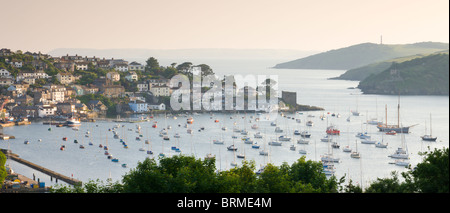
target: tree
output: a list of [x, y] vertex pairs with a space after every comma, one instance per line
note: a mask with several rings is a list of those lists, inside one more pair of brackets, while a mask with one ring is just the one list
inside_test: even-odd
[[2, 151], [0, 151], [0, 187], [2, 186], [5, 179], [7, 175], [6, 168], [5, 170], [6, 157]]
[[151, 57], [147, 59], [145, 69], [147, 71], [151, 71], [149, 72], [156, 70], [160, 68], [160, 67], [159, 63], [157, 59], [153, 57]]
[[421, 163], [419, 163], [415, 169], [410, 172], [413, 181], [419, 192], [428, 193], [449, 193], [449, 147], [442, 149], [435, 149], [434, 151], [421, 153], [426, 156]]

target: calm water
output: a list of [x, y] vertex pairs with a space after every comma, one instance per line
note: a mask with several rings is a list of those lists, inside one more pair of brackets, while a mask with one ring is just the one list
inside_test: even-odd
[[[136, 124], [130, 123], [120, 123], [119, 133], [123, 136], [129, 148], [125, 149], [118, 139], [113, 139], [113, 132], [107, 131], [117, 124], [106, 120], [93, 123], [85, 123], [76, 131], [65, 127], [57, 128], [53, 126], [51, 132], [47, 131], [49, 126], [36, 123], [26, 126], [17, 126], [4, 128], [5, 133], [16, 136], [14, 140], [0, 141], [0, 148], [9, 148], [23, 158], [63, 174], [85, 181], [98, 179], [105, 180], [110, 177], [115, 181], [119, 179], [147, 157], [156, 157], [161, 151], [169, 155], [187, 154], [202, 158], [209, 153], [216, 154], [216, 167], [222, 170], [231, 168], [230, 163], [235, 160], [240, 165], [242, 160], [235, 158], [234, 154], [245, 153], [246, 159], [255, 161], [257, 168], [268, 162], [279, 165], [285, 162], [291, 164], [303, 155], [297, 153], [300, 148], [307, 150], [306, 159], [320, 160], [320, 156], [329, 151], [342, 162], [335, 164], [337, 178], [344, 175], [365, 186], [376, 178], [388, 177], [392, 171], [406, 171], [405, 168], [391, 164], [394, 160], [388, 157], [401, 145], [401, 135], [384, 135], [377, 131], [376, 126], [364, 124], [367, 119], [376, 118], [380, 121], [385, 121], [385, 106], [387, 106], [387, 119], [389, 124], [396, 124], [398, 96], [362, 95], [358, 89], [347, 89], [357, 86], [358, 82], [352, 81], [326, 80], [328, 78], [338, 76], [345, 71], [327, 70], [276, 70], [267, 68], [279, 62], [271, 61], [222, 60], [198, 62], [209, 64], [217, 74], [278, 74], [279, 90], [297, 91], [297, 103], [324, 107], [325, 111], [286, 115], [303, 120], [300, 124], [293, 120], [278, 116], [277, 124], [294, 139], [290, 142], [283, 142], [283, 146], [267, 146], [268, 141], [281, 135], [274, 132], [275, 127], [271, 126], [265, 115], [247, 114], [204, 114], [194, 115], [193, 134], [188, 134], [184, 126], [187, 117], [178, 115], [176, 120], [171, 116], [157, 115], [152, 122], [139, 123], [143, 137], [141, 141], [137, 141]], [[449, 96], [403, 96], [399, 98], [401, 103], [400, 116], [402, 125], [417, 125], [410, 129], [410, 133], [404, 135], [410, 156], [410, 161], [413, 166], [422, 161], [419, 151], [449, 146]], [[341, 131], [341, 135], [334, 138], [341, 145], [341, 150], [330, 148], [330, 144], [319, 141], [325, 134], [326, 126], [335, 124]], [[388, 143], [388, 148], [383, 149], [367, 144], [361, 144], [360, 139], [355, 137], [356, 132], [366, 131], [375, 139]], [[49, 177], [26, 167], [10, 161], [14, 169], [18, 172], [31, 177], [33, 173], [48, 185], [54, 184]], [[258, 149], [252, 149], [250, 144], [243, 144], [240, 133], [233, 133], [234, 122], [241, 129], [247, 129], [251, 138], [262, 146]], [[311, 131], [312, 136], [308, 145], [295, 144], [299, 136], [292, 136], [295, 129]], [[433, 135], [438, 137], [437, 142], [423, 142], [420, 136], [425, 134], [425, 121], [429, 132], [430, 112], [432, 116], [432, 127]], [[108, 142], [109, 152], [119, 159], [119, 163], [110, 162], [104, 154], [104, 150], [98, 147], [100, 143], [104, 145]], [[361, 155], [361, 159], [354, 159], [342, 149], [345, 145], [350, 145], [353, 149], [357, 148]], [[164, 141], [158, 132], [168, 124], [172, 127], [169, 131], [170, 141]], [[147, 155], [145, 151], [139, 151], [139, 148], [150, 148], [144, 142], [147, 137], [151, 141], [150, 145], [154, 155]], [[239, 150], [235, 153], [227, 150], [227, 146], [233, 144], [232, 134], [239, 137], [233, 141]], [[361, 111], [361, 116], [351, 116], [351, 121], [347, 122], [351, 109]], [[221, 138], [225, 139], [225, 145], [212, 144], [212, 140]], [[258, 154], [264, 147], [270, 151], [269, 158]], [[253, 139], [253, 134], [258, 131], [266, 136], [262, 139]], [[306, 120], [314, 121], [314, 127], [305, 127]], [[171, 146], [179, 146], [181, 153], [171, 150]], [[297, 145], [297, 151], [290, 151], [289, 146], [293, 144]], [[342, 115], [340, 118], [332, 117], [328, 112]], [[58, 150], [62, 143], [66, 145], [66, 151]], [[255, 123], [260, 127], [256, 131], [250, 127]], [[158, 128], [151, 127], [154, 121], [158, 121]], [[180, 134], [181, 139], [172, 138], [175, 133]], [[326, 115], [328, 119], [320, 120], [320, 115]], [[90, 131], [90, 137], [85, 137], [85, 131]], [[129, 168], [122, 168], [121, 163], [126, 163]], [[84, 144], [85, 149], [79, 149], [79, 144]], [[221, 130], [221, 126], [227, 126], [227, 131]], [[29, 144], [25, 145], [23, 140], [30, 140]], [[205, 127], [204, 131], [199, 132], [200, 127]], [[68, 137], [68, 141], [63, 141], [62, 137]], [[76, 138], [80, 143], [72, 143]], [[258, 123], [254, 118], [260, 118]], [[89, 146], [89, 141], [95, 145]]]

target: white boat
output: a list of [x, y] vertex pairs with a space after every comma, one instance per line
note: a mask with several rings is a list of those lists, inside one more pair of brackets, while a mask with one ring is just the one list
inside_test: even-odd
[[174, 136], [174, 138], [180, 138], [181, 137], [177, 132]]
[[296, 150], [296, 146], [295, 145], [291, 145], [290, 148], [291, 151], [295, 151]]
[[300, 135], [301, 134], [299, 130], [294, 130], [294, 135]]
[[273, 126], [277, 126], [278, 125], [274, 122], [270, 122], [272, 123], [269, 125]]
[[253, 124], [251, 128], [254, 129], [258, 129], [259, 128], [257, 124], [254, 124], [254, 126]]
[[283, 144], [279, 141], [270, 141], [268, 144], [272, 146], [280, 146]]
[[409, 160], [402, 159], [398, 159], [396, 160], [395, 161], [395, 165], [400, 166], [406, 167], [410, 165], [410, 164]]
[[337, 162], [337, 164], [340, 160], [340, 158], [335, 157], [334, 158], [332, 154], [327, 154], [329, 153], [325, 154], [321, 157], [321, 161], [324, 162]]
[[307, 131], [302, 131], [300, 134], [301, 137], [306, 138], [310, 138], [311, 137], [311, 133], [310, 133]]
[[307, 154], [307, 151], [303, 149], [300, 149], [299, 152], [299, 154]]
[[306, 125], [309, 126], [313, 126], [314, 123], [310, 120], [306, 122]]
[[301, 119], [296, 119], [297, 124], [298, 123], [301, 123]]
[[344, 147], [343, 150], [345, 152], [350, 152], [353, 150], [349, 147], [351, 146], [348, 146], [348, 145]]
[[213, 144], [217, 144], [222, 145], [224, 144], [224, 140], [222, 140], [216, 139], [218, 140], [213, 140]]
[[243, 130], [239, 133], [242, 135], [247, 135], [248, 133], [248, 131], [247, 130]]
[[291, 139], [291, 138], [285, 135], [281, 135], [283, 136], [279, 136], [278, 140], [279, 138], [279, 141], [290, 141]]
[[321, 142], [329, 142], [333, 139], [327, 135], [319, 140], [321, 140]]
[[81, 126], [81, 124], [80, 119], [74, 118], [72, 117], [66, 120], [66, 122], [67, 126], [70, 127], [76, 127]]
[[350, 157], [353, 158], [358, 158], [359, 160], [360, 156], [360, 153], [356, 151], [352, 151], [354, 152], [351, 152]]
[[358, 133], [357, 133], [356, 137], [359, 137], [361, 139], [370, 139], [371, 138], [370, 134], [369, 136], [367, 132], [364, 133], [360, 132]]
[[363, 139], [361, 141], [362, 144], [374, 144], [378, 141], [373, 140]]
[[401, 147], [400, 147], [391, 155], [389, 155], [389, 157], [399, 159], [408, 159], [409, 157], [409, 155], [406, 150]]
[[388, 144], [387, 143], [385, 144], [382, 142], [377, 142], [375, 145], [375, 147], [380, 148], [387, 148]]
[[309, 144], [309, 140], [302, 139], [298, 139], [297, 142], [299, 144]]
[[432, 124], [431, 119], [431, 113], [430, 116], [430, 133], [428, 136], [426, 133], [427, 132], [426, 129], [426, 124], [425, 126], [425, 135], [420, 137], [423, 139], [421, 140], [428, 141], [436, 141], [437, 139], [437, 137], [433, 137], [432, 134], [432, 127], [431, 122]]
[[268, 155], [268, 151], [264, 150], [262, 150], [258, 153], [261, 155], [267, 156]]
[[276, 133], [282, 133], [283, 131], [280, 127], [276, 127], [275, 130]]
[[263, 135], [259, 132], [258, 132], [254, 134], [254, 138], [263, 138]]

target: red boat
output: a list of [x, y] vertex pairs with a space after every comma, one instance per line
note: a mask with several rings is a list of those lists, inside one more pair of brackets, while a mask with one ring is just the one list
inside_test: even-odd
[[395, 135], [398, 133], [396, 131], [392, 130], [386, 133], [388, 135]]
[[338, 135], [340, 134], [340, 130], [336, 129], [335, 126], [331, 126], [327, 128], [326, 133], [329, 135]]
[[63, 137], [63, 140], [66, 141], [67, 141], [67, 137]]

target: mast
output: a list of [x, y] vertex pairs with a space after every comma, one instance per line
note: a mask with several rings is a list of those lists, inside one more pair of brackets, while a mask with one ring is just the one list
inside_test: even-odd
[[400, 95], [399, 93], [398, 100], [398, 127], [400, 127]]
[[387, 127], [387, 103], [385, 106], [385, 119], [386, 117], [385, 122], [386, 122], [385, 126]]
[[430, 137], [432, 137], [432, 125], [431, 116], [431, 112], [430, 114]]

